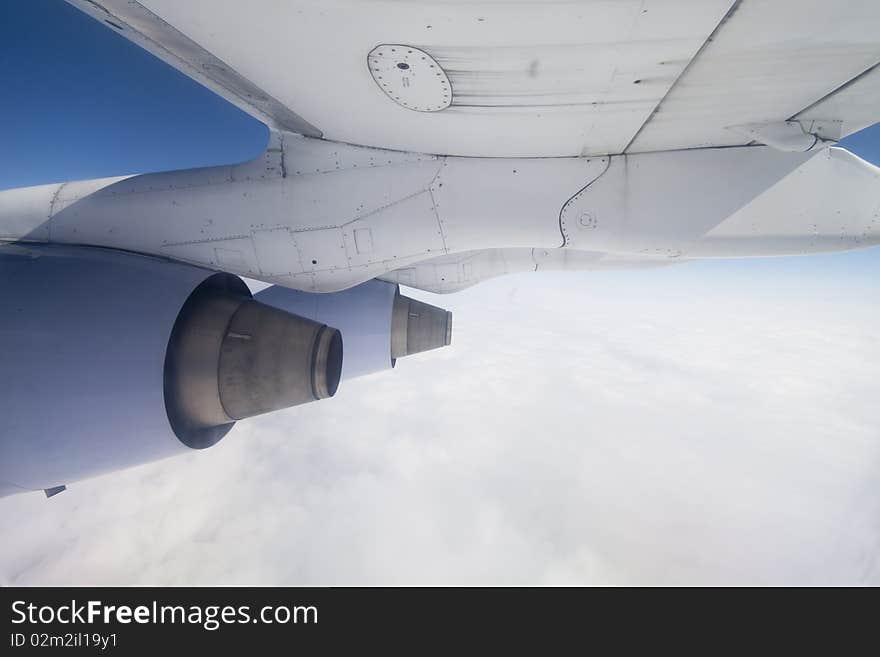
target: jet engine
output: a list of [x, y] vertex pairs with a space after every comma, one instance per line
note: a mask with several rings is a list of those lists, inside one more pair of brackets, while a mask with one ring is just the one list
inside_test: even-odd
[[392, 368], [398, 358], [449, 345], [451, 341], [452, 315], [449, 311], [401, 295], [398, 285], [375, 279], [340, 292], [319, 294], [303, 292], [273, 285], [257, 293], [254, 297], [264, 303], [336, 327], [341, 331], [345, 345], [345, 356], [342, 378], [352, 378]]
[[344, 359], [341, 333], [329, 325], [256, 301], [241, 278], [160, 259], [98, 248], [10, 245], [0, 248], [0, 433], [0, 496], [30, 490], [58, 491], [71, 481], [213, 445], [240, 419], [333, 396], [339, 383]]

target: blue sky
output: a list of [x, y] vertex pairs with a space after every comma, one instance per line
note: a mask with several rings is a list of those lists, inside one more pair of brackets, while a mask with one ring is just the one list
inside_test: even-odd
[[[231, 163], [251, 159], [263, 150], [268, 135], [265, 126], [61, 0], [32, 0], [0, 3], [0, 77], [5, 83], [0, 103], [0, 189], [62, 181]], [[747, 269], [752, 274], [798, 277], [808, 270], [824, 276], [876, 276], [880, 271], [880, 249], [838, 255], [700, 263], [697, 267], [719, 274]], [[847, 139], [846, 146], [867, 160], [880, 163], [880, 125]], [[689, 275], [691, 266], [672, 276]]]
[[264, 149], [268, 133], [265, 126], [62, 0], [29, 0], [0, 2], [0, 77], [4, 82], [4, 92], [0, 96], [0, 188], [12, 188], [53, 182], [230, 163], [251, 159]]

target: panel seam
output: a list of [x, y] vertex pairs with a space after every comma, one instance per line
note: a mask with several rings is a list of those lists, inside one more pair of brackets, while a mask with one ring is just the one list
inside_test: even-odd
[[651, 112], [647, 118], [641, 125], [622, 150], [622, 154], [626, 154], [640, 135], [658, 112], [660, 108], [690, 69], [694, 63], [712, 42], [722, 27], [732, 16], [741, 4], [742, 0], [735, 0], [727, 11], [703, 43], [673, 82]]

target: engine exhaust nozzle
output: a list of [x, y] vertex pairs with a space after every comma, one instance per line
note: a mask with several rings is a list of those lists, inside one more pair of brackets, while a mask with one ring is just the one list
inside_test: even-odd
[[395, 359], [417, 353], [451, 345], [452, 313], [441, 308], [400, 295], [399, 290], [395, 296], [392, 311], [391, 342], [391, 357]]
[[222, 405], [231, 418], [241, 419], [333, 396], [338, 388], [342, 363], [342, 339], [339, 331], [325, 325], [249, 299], [242, 304], [229, 323], [220, 351], [219, 368], [219, 394]]
[[169, 420], [178, 438], [187, 445], [198, 448], [212, 445], [238, 420], [334, 396], [339, 384], [343, 359], [342, 337], [337, 329], [256, 301], [241, 281], [222, 273], [208, 279], [191, 294], [173, 327], [165, 362], [165, 399]]

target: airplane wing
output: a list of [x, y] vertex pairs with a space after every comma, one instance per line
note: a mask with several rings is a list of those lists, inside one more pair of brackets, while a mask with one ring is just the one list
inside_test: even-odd
[[420, 153], [488, 157], [542, 157], [585, 156], [742, 145], [818, 138], [837, 139], [872, 124], [880, 98], [880, 40], [876, 39], [880, 3], [819, 0], [588, 0], [571, 2], [340, 0], [186, 0], [67, 0], [276, 129], [334, 141]]
[[[272, 127], [269, 147], [260, 160], [233, 168], [51, 186], [5, 193], [0, 236], [81, 243], [149, 253], [309, 292], [337, 292], [376, 277], [434, 292], [452, 292], [497, 275], [519, 271], [582, 270], [669, 265], [693, 258], [803, 253], [869, 246], [877, 240], [872, 188], [877, 174], [870, 165], [839, 154], [805, 162], [832, 143], [875, 122], [880, 101], [880, 3], [868, 0], [627, 0], [537, 1], [258, 0], [67, 0]], [[820, 197], [833, 177], [858, 186], [845, 201]], [[846, 201], [851, 220], [838, 222], [843, 207], [824, 214], [817, 209]], [[794, 212], [793, 198], [806, 208]]]
[[[15, 382], [0, 398], [6, 433], [0, 444], [0, 495], [40, 488], [53, 495], [70, 481], [217, 443], [240, 419], [332, 396], [341, 379], [391, 369], [399, 358], [451, 344], [451, 313], [400, 294], [398, 283], [434, 292], [453, 292], [509, 272], [660, 267], [693, 259], [834, 252], [880, 245], [880, 169], [833, 144], [876, 120], [880, 102], [880, 3], [874, 0], [586, 0], [581, 1], [457, 0], [67, 0], [272, 127], [264, 154], [243, 164], [48, 185], [0, 192], [0, 308], [13, 308], [6, 322], [1, 380]], [[241, 276], [273, 285], [254, 296]]]

